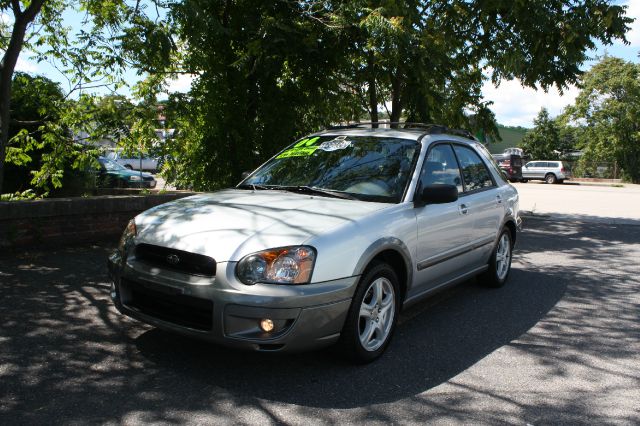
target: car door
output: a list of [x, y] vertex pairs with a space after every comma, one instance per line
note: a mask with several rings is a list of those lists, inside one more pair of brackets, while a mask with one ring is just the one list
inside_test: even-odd
[[481, 267], [485, 261], [487, 252], [491, 250], [495, 241], [504, 213], [504, 208], [502, 196], [497, 189], [498, 188], [485, 163], [477, 152], [471, 147], [466, 145], [454, 144], [454, 150], [462, 173], [464, 190], [460, 198], [465, 204], [470, 206], [473, 219], [473, 237], [470, 248], [471, 252], [468, 260], [473, 268]]
[[522, 177], [525, 178], [533, 178], [533, 167], [535, 163], [536, 162], [528, 162], [523, 166], [522, 171]]
[[[420, 207], [416, 207], [417, 229], [416, 268], [415, 283], [408, 297], [423, 293], [444, 284], [453, 277], [467, 271], [469, 253], [466, 249], [473, 240], [473, 209], [466, 200], [461, 199], [455, 202], [440, 204], [430, 204]], [[455, 185], [461, 194], [463, 191], [462, 178], [452, 146], [448, 143], [438, 143], [429, 149], [422, 168], [418, 189], [434, 184], [446, 184]]]
[[540, 179], [544, 179], [545, 176], [548, 171], [549, 163], [547, 162], [537, 162], [537, 164], [535, 170], [535, 178]]

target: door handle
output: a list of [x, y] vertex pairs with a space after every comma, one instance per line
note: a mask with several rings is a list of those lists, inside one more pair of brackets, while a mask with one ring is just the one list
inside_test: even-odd
[[461, 204], [460, 206], [459, 204], [459, 212], [464, 215], [466, 215], [468, 212], [468, 208], [465, 204]]

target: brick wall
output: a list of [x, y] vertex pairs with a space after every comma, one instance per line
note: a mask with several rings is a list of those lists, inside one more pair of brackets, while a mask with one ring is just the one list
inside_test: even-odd
[[194, 194], [185, 192], [136, 196], [103, 196], [84, 198], [47, 199], [32, 201], [0, 202], [0, 250], [23, 247], [52, 246], [85, 242], [111, 240], [116, 242], [130, 219], [139, 213], [157, 205]]

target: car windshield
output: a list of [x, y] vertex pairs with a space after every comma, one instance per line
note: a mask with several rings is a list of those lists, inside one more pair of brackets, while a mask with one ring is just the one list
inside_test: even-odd
[[415, 140], [362, 136], [320, 136], [301, 140], [287, 148], [248, 177], [237, 187], [249, 189], [282, 189], [286, 190], [370, 201], [394, 203], [400, 202], [410, 177], [414, 162], [420, 146]]
[[102, 167], [107, 170], [110, 171], [122, 170], [126, 170], [126, 168], [115, 162], [111, 160], [104, 158], [103, 158], [98, 159], [98, 160]]

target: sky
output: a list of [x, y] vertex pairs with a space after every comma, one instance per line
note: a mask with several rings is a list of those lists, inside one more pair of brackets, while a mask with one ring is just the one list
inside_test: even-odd
[[[511, 126], [533, 127], [533, 121], [543, 106], [547, 109], [552, 117], [561, 113], [565, 106], [572, 104], [579, 91], [577, 87], [571, 86], [560, 94], [555, 87], [546, 92], [540, 89], [536, 90], [522, 87], [520, 80], [502, 81], [497, 88], [489, 81], [485, 82], [482, 92], [485, 100], [494, 102], [491, 108], [500, 124]], [[598, 57], [605, 55], [615, 56], [634, 63], [640, 63], [640, 0], [622, 0], [617, 3], [627, 5], [627, 16], [636, 19], [627, 35], [630, 45], [625, 45], [620, 41], [616, 41], [613, 45], [605, 46], [600, 45], [593, 51], [587, 52], [591, 60], [585, 63], [582, 68], [585, 72], [596, 62]], [[59, 71], [49, 64], [36, 62], [26, 53], [22, 53], [15, 69], [35, 74], [40, 74], [66, 85], [66, 81]], [[193, 77], [187, 75], [183, 75], [169, 83], [169, 91], [188, 91]], [[127, 79], [133, 81], [137, 79], [135, 72], [131, 71], [126, 74]], [[77, 18], [69, 16], [68, 22], [79, 22]], [[0, 15], [0, 19], [7, 21], [8, 17]]]
[[[484, 100], [495, 102], [490, 107], [495, 114], [499, 123], [508, 126], [514, 126], [533, 127], [533, 120], [544, 106], [552, 117], [559, 115], [565, 107], [573, 103], [579, 92], [577, 87], [571, 86], [561, 95], [555, 87], [551, 89], [546, 93], [542, 90], [536, 90], [529, 88], [523, 88], [519, 80], [502, 81], [497, 89], [490, 81], [485, 82], [483, 89]], [[640, 54], [640, 0], [627, 0], [619, 3], [627, 6], [626, 15], [636, 20], [630, 25], [631, 29], [627, 34], [627, 41], [631, 44], [627, 45], [617, 40], [613, 45], [605, 46], [599, 45], [598, 49], [587, 53], [592, 59], [581, 68], [586, 71], [597, 62], [597, 58], [607, 54], [611, 56], [619, 57], [629, 62], [640, 63], [639, 52]]]

